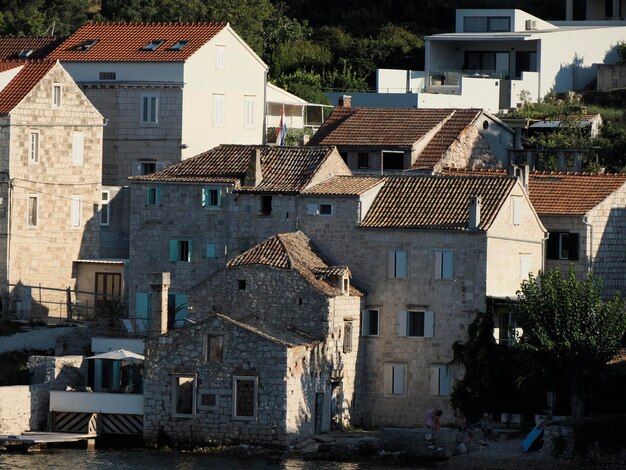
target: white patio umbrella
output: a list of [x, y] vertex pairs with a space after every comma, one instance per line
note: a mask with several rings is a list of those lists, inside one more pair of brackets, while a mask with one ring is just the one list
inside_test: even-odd
[[144, 360], [145, 358], [144, 356], [122, 349], [120, 349], [95, 355], [87, 358], [88, 359], [107, 359], [112, 360], [133, 361]]

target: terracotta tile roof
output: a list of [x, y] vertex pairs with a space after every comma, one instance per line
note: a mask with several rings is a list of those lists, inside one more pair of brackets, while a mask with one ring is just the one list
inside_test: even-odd
[[306, 188], [315, 174], [335, 148], [327, 146], [309, 147], [287, 147], [240, 145], [221, 145], [208, 151], [149, 175], [135, 176], [128, 179], [136, 181], [173, 182], [227, 182], [238, 181], [242, 184], [255, 149], [261, 149], [261, 168], [263, 180], [255, 187], [240, 186], [239, 190], [243, 192], [299, 192]]
[[445, 122], [441, 128], [430, 141], [418, 156], [411, 169], [433, 169], [440, 161], [444, 155], [463, 131], [475, 121], [482, 111], [474, 109], [458, 109], [453, 111], [451, 116]]
[[[222, 23], [199, 22], [195, 23], [107, 23], [89, 22], [84, 25], [65, 41], [49, 56], [53, 59], [63, 61], [118, 62], [181, 62], [186, 60], [201, 47], [223, 30], [226, 24]], [[164, 40], [162, 44], [154, 50], [144, 50], [142, 49], [154, 40]], [[178, 50], [169, 49], [179, 41], [189, 41], [186, 45]], [[91, 40], [97, 41], [90, 47], [85, 48], [80, 46]]]
[[602, 175], [579, 173], [533, 172], [529, 179], [529, 197], [537, 213], [541, 215], [559, 214], [568, 215], [584, 215], [593, 208], [626, 183], [626, 174], [602, 174]]
[[[65, 39], [55, 36], [0, 36], [0, 60], [10, 60], [25, 59], [32, 60], [43, 59], [61, 43]], [[20, 52], [33, 51], [26, 56], [20, 58]]]
[[22, 101], [22, 100], [44, 77], [56, 63], [51, 61], [29, 61], [27, 62], [15, 62], [3, 64], [0, 70], [5, 71], [16, 67], [11, 67], [11, 64], [17, 64], [23, 67], [17, 74], [0, 92], [0, 113], [7, 114]]
[[383, 108], [350, 107], [336, 107], [317, 132], [310, 140], [309, 145], [365, 146], [369, 147], [382, 145], [389, 146], [410, 146], [421, 139], [436, 127], [454, 111], [447, 109]]
[[349, 196], [357, 196], [371, 189], [377, 185], [382, 183], [382, 179], [374, 177], [348, 176], [336, 176], [326, 181], [311, 187], [302, 192], [303, 194]]
[[[226, 268], [234, 268], [239, 266], [260, 264], [281, 269], [293, 269], [315, 288], [329, 297], [334, 297], [342, 294], [341, 290], [336, 287], [335, 283], [337, 275], [341, 275], [346, 272], [350, 275], [348, 268], [332, 266], [322, 259], [313, 246], [310, 239], [301, 231], [290, 233], [278, 234], [255, 246], [226, 263]], [[350, 295], [362, 296], [363, 292], [351, 285]]]
[[[544, 172], [534, 171], [529, 176], [529, 198], [538, 215], [584, 215], [626, 183], [626, 174], [602, 174], [580, 173]], [[507, 170], [478, 170], [444, 169], [443, 174], [463, 176], [475, 175], [498, 176], [507, 176]]]
[[441, 229], [452, 230], [467, 230], [469, 217], [468, 208], [469, 198], [473, 196], [481, 196], [481, 221], [478, 229], [485, 230], [489, 228], [517, 179], [509, 177], [447, 176], [400, 176], [385, 178], [385, 183], [360, 226], [364, 227], [379, 228]]

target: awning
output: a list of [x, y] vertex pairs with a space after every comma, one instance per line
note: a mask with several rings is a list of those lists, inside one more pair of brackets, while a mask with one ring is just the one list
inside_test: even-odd
[[98, 354], [87, 358], [88, 359], [99, 359], [120, 360], [131, 361], [140, 360], [144, 360], [145, 358], [144, 356], [122, 349]]

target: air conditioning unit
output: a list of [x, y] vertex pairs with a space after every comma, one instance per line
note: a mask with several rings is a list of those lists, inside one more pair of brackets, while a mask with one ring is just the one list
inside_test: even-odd
[[530, 20], [530, 19], [525, 21], [525, 29], [528, 30], [536, 30], [537, 24], [536, 20]]

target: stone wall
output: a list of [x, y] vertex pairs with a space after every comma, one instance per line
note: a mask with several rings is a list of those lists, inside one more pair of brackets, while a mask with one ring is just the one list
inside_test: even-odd
[[28, 360], [27, 365], [31, 378], [31, 384], [44, 384], [48, 385], [50, 390], [66, 390], [66, 387], [79, 388], [86, 386], [87, 380], [87, 362], [84, 356], [30, 356]]
[[[149, 442], [156, 442], [158, 438], [165, 437], [175, 443], [188, 444], [200, 444], [227, 442], [240, 442], [284, 446], [290, 441], [286, 425], [286, 413], [288, 401], [299, 400], [300, 396], [288, 394], [285, 379], [288, 373], [288, 352], [286, 346], [236, 326], [229, 322], [215, 318], [196, 326], [169, 332], [164, 336], [149, 340], [146, 345], [146, 361], [144, 365], [144, 437]], [[243, 376], [256, 377], [258, 381], [258, 399], [256, 403], [257, 414], [255, 419], [241, 419], [233, 416], [233, 376]], [[191, 374], [196, 380], [196, 412], [190, 417], [173, 417], [172, 400], [173, 379], [177, 374]], [[224, 335], [224, 353], [222, 362], [206, 362], [204, 352], [205, 343], [207, 334]]]
[[475, 125], [472, 125], [462, 131], [452, 144], [441, 161], [436, 167], [437, 170], [447, 167], [456, 168], [466, 168], [470, 169], [487, 167], [490, 168], [500, 168], [503, 164], [498, 161], [494, 152], [490, 147], [489, 143], [486, 138], [482, 136], [478, 129]]
[[[10, 113], [10, 148], [3, 145], [1, 161], [10, 161], [8, 168], [14, 182], [11, 198], [11, 234], [9, 283], [58, 288], [73, 287], [72, 260], [97, 257], [99, 250], [99, 229], [98, 212], [101, 193], [102, 143], [102, 117], [95, 109], [61, 66], [57, 64]], [[31, 304], [34, 316], [65, 316], [65, 292], [40, 291], [32, 293]], [[84, 141], [82, 164], [77, 164], [71, 159], [74, 132], [82, 132]], [[38, 162], [29, 162], [29, 134], [39, 132]], [[37, 222], [35, 226], [28, 225], [28, 201], [31, 196], [37, 196]], [[74, 195], [80, 198], [80, 221], [78, 226], [73, 226], [71, 216], [71, 200]], [[60, 107], [52, 104], [53, 84], [62, 86]], [[6, 226], [6, 213], [0, 213], [0, 226]]]
[[0, 434], [20, 434], [25, 431], [43, 431], [46, 429], [48, 406], [49, 408], [49, 389], [47, 385], [21, 385], [17, 386], [10, 386], [0, 387]]

